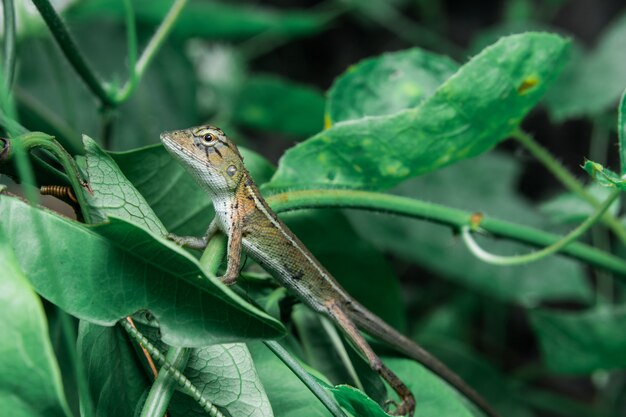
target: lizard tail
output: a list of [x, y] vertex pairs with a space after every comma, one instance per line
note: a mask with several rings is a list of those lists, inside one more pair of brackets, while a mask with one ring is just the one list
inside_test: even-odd
[[485, 413], [488, 417], [500, 417], [498, 413], [471, 387], [458, 375], [430, 353], [420, 346], [400, 333], [368, 310], [363, 306], [353, 301], [350, 306], [348, 313], [350, 317], [356, 325], [367, 333], [385, 342], [398, 351], [408, 357], [417, 361], [431, 371], [442, 378], [456, 389]]

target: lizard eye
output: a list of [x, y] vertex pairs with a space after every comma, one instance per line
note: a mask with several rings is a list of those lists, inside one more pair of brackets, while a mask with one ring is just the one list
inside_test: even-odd
[[216, 139], [215, 135], [211, 133], [206, 133], [202, 138], [203, 142], [208, 144], [209, 143], [213, 142]]
[[226, 173], [231, 177], [232, 177], [236, 174], [237, 170], [237, 168], [233, 165], [231, 165], [227, 168]]

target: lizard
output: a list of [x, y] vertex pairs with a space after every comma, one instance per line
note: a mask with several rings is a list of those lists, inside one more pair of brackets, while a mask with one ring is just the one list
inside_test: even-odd
[[160, 138], [166, 150], [184, 167], [211, 198], [215, 211], [215, 216], [205, 235], [201, 237], [169, 235], [167, 237], [182, 246], [202, 250], [214, 234], [221, 230], [227, 237], [227, 264], [225, 273], [220, 279], [225, 285], [232, 285], [237, 281], [241, 264], [241, 255], [243, 251], [308, 306], [313, 310], [330, 318], [340, 329], [367, 361], [370, 367], [382, 377], [398, 395], [401, 400], [394, 410], [395, 415], [413, 415], [416, 403], [413, 395], [399, 377], [382, 362], [359, 331], [363, 331], [387, 343], [399, 352], [420, 363], [449, 383], [490, 417], [499, 416], [482, 397], [456, 374], [427, 351], [397, 331], [350, 296], [266, 203], [244, 165], [242, 157], [235, 144], [217, 127], [206, 125], [162, 133]]

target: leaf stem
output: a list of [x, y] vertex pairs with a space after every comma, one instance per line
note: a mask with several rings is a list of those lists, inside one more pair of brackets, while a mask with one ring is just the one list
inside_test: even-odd
[[355, 387], [362, 391], [365, 391], [362, 383], [350, 358], [347, 350], [337, 330], [331, 322], [325, 317], [320, 317], [321, 324], [330, 339], [333, 346], [346, 370], [352, 379]]
[[115, 102], [108, 89], [96, 74], [80, 51], [74, 39], [58, 14], [48, 0], [32, 0], [45, 22], [59, 46], [68, 60], [93, 94], [97, 96], [105, 106], [115, 106]]
[[126, 319], [123, 319], [118, 322], [127, 332], [131, 337], [145, 348], [156, 362], [164, 369], [170, 372], [175, 380], [184, 392], [189, 394], [211, 417], [225, 417], [215, 406], [204, 398], [198, 388], [193, 385], [184, 375], [169, 362], [167, 361], [165, 356], [144, 336], [136, 329], [132, 327]]
[[[161, 417], [165, 415], [171, 399], [178, 384], [171, 371], [163, 366], [159, 372], [155, 381], [151, 387], [141, 412], [140, 417]], [[190, 355], [190, 349], [182, 347], [170, 347], [165, 358], [165, 360], [177, 369], [184, 370]]]
[[89, 388], [89, 383], [83, 360], [79, 360], [76, 348], [76, 344], [77, 336], [75, 326], [70, 315], [59, 307], [56, 307], [57, 316], [61, 326], [61, 330], [66, 351], [74, 368], [75, 376], [81, 403], [81, 417], [92, 417], [95, 415], [93, 401]]
[[[582, 198], [595, 208], [599, 207], [601, 203], [587, 191], [581, 183], [564, 167], [543, 147], [533, 139], [531, 135], [521, 130], [517, 130], [511, 135], [524, 146], [567, 188]], [[626, 244], [626, 229], [614, 216], [609, 213], [605, 213], [602, 217], [602, 221], [613, 231], [624, 244]]]
[[14, 76], [15, 66], [15, 15], [14, 0], [3, 0], [4, 28], [3, 56], [4, 60], [3, 70], [5, 79], [5, 86], [6, 92], [10, 92]]
[[44, 149], [54, 155], [64, 169], [81, 209], [81, 213], [85, 222], [90, 224], [92, 221], [85, 195], [85, 191], [91, 192], [87, 181], [82, 176], [74, 159], [69, 154], [52, 136], [39, 132], [30, 132], [9, 140], [11, 145], [17, 142], [26, 150], [30, 150], [36, 148]]
[[149, 42], [138, 61], [136, 60], [137, 50], [136, 30], [132, 5], [129, 0], [125, 0], [129, 60], [132, 70], [124, 87], [119, 90], [114, 89], [99, 78], [79, 49], [76, 42], [65, 25], [48, 0], [32, 0], [47, 25], [65, 56], [94, 95], [98, 97], [105, 108], [114, 108], [118, 106], [129, 98], [152, 60], [170, 32], [177, 18], [188, 0], [176, 0]]
[[263, 342], [307, 387], [320, 401], [334, 417], [346, 417], [346, 415], [329, 393], [288, 353], [279, 343], [275, 341], [268, 340]]
[[473, 238], [471, 234], [471, 230], [474, 226], [462, 226], [461, 230], [463, 239], [470, 252], [483, 261], [490, 264], [507, 266], [512, 265], [519, 265], [538, 261], [550, 255], [554, 254], [579, 238], [594, 225], [612, 204], [621, 195], [621, 190], [614, 190], [613, 192], [597, 210], [582, 223], [565, 236], [556, 242], [540, 250], [531, 252], [523, 255], [505, 256], [495, 255], [484, 250], [478, 244]]
[[[403, 197], [372, 192], [351, 190], [305, 190], [281, 193], [268, 197], [267, 201], [275, 211], [280, 212], [309, 208], [349, 208], [394, 214], [412, 218], [426, 220], [451, 227], [457, 230], [472, 224], [473, 213], [440, 205]], [[542, 247], [550, 245], [560, 240], [561, 236], [526, 226], [488, 217], [483, 217], [480, 222], [481, 228], [495, 236], [502, 237], [537, 247]], [[574, 242], [560, 249], [560, 253], [596, 267], [615, 272], [620, 279], [626, 281], [626, 261], [600, 250], [578, 242]]]
[[[129, 79], [122, 89], [115, 94], [115, 102], [119, 104], [127, 100], [135, 89], [139, 81], [144, 74], [148, 66], [167, 37], [172, 29], [181, 12], [188, 0], [176, 0], [173, 4], [165, 17], [145, 48], [133, 69]], [[129, 63], [132, 62], [131, 58], [136, 58], [136, 39], [134, 45], [134, 50], [135, 57], [131, 56], [132, 46], [129, 40]], [[134, 19], [127, 19], [127, 23], [132, 20], [132, 28], [133, 36], [136, 36], [134, 28]], [[129, 28], [129, 39], [131, 31]]]

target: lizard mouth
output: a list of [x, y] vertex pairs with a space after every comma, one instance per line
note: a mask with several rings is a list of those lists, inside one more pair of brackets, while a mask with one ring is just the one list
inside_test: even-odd
[[181, 145], [174, 140], [170, 132], [164, 132], [160, 134], [160, 139], [166, 149], [171, 152], [178, 154], [185, 154], [186, 156], [193, 157], [193, 155], [189, 152]]

